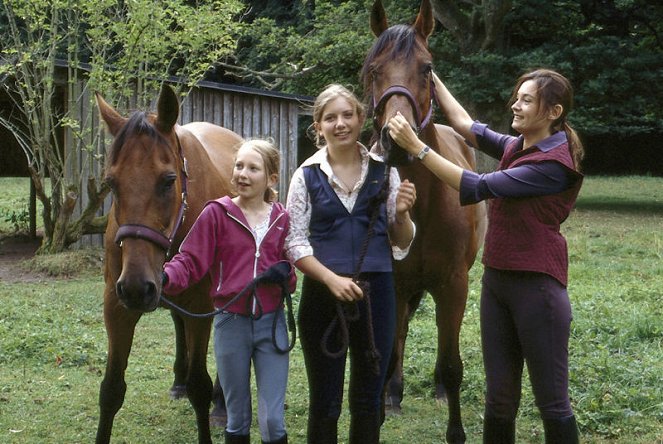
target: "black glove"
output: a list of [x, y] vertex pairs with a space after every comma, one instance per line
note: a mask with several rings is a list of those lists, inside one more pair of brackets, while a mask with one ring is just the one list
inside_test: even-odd
[[280, 261], [270, 267], [262, 273], [256, 277], [256, 283], [267, 284], [275, 284], [279, 285], [286, 284], [289, 280], [292, 267], [289, 262], [285, 261]]

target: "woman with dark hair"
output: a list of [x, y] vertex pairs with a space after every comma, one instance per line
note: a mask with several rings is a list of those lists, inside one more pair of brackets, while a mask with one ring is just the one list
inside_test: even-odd
[[518, 79], [511, 99], [512, 127], [520, 136], [500, 134], [473, 120], [437, 76], [433, 74], [436, 98], [452, 127], [475, 147], [501, 161], [496, 172], [480, 175], [461, 168], [433, 151], [418, 138], [405, 118], [399, 114], [389, 120], [390, 133], [396, 143], [415, 156], [441, 180], [460, 192], [461, 204], [467, 205], [489, 198], [489, 221], [482, 261], [484, 265], [480, 310], [483, 357], [486, 380], [486, 398], [483, 443], [515, 443], [515, 420], [520, 403], [523, 363], [527, 365], [536, 404], [544, 422], [546, 444], [578, 443], [577, 427], [568, 392], [568, 346], [572, 316], [567, 289], [568, 265], [567, 244], [559, 229], [572, 209], [581, 186], [580, 162], [583, 155], [582, 144], [566, 119], [573, 103], [573, 90], [568, 80], [555, 71], [540, 69], [525, 74]]

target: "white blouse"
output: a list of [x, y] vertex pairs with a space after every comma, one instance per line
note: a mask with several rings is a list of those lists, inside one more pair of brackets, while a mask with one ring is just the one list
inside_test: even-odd
[[[313, 249], [308, 239], [311, 214], [311, 204], [303, 173], [303, 167], [319, 163], [321, 169], [329, 179], [329, 183], [348, 212], [352, 211], [360, 190], [364, 183], [368, 174], [369, 156], [378, 161], [383, 162], [382, 158], [378, 155], [369, 151], [364, 145], [358, 143], [361, 160], [361, 174], [353, 189], [349, 192], [345, 190], [340, 180], [336, 177], [328, 160], [328, 152], [325, 146], [302, 163], [300, 167], [294, 172], [290, 182], [286, 208], [290, 218], [290, 229], [285, 241], [286, 256], [293, 263], [304, 257], [313, 255]], [[396, 168], [391, 168], [389, 180], [389, 193], [387, 201], [387, 213], [389, 226], [394, 223], [396, 210], [396, 198], [401, 181]], [[401, 260], [407, 256], [411, 243], [404, 250], [392, 244], [392, 254], [395, 260]], [[414, 234], [417, 227], [412, 222]]]

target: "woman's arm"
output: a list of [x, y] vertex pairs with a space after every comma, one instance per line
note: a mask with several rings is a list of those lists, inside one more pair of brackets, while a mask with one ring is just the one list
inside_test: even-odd
[[451, 127], [460, 134], [474, 146], [478, 146], [476, 136], [471, 130], [472, 125], [474, 121], [471, 117], [450, 92], [435, 73], [432, 73], [435, 90], [435, 94], [438, 104], [444, 113]]

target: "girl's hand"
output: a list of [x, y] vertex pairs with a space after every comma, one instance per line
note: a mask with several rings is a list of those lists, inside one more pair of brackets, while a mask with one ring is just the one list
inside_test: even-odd
[[350, 278], [334, 274], [330, 278], [325, 281], [325, 283], [336, 299], [342, 302], [351, 302], [359, 300], [363, 298], [363, 290]]
[[425, 145], [417, 136], [405, 117], [398, 111], [397, 115], [391, 118], [388, 123], [389, 133], [392, 138], [398, 145], [409, 153], [415, 156], [418, 154]]
[[414, 184], [405, 179], [405, 180], [401, 182], [396, 198], [396, 213], [397, 221], [399, 220], [399, 216], [409, 211], [413, 207], [416, 200], [416, 189]]

